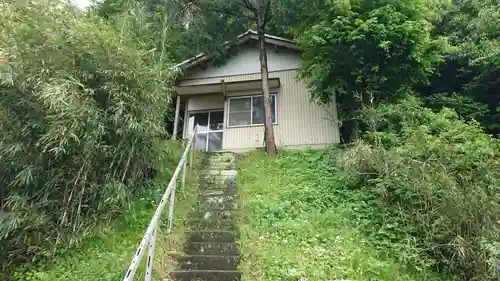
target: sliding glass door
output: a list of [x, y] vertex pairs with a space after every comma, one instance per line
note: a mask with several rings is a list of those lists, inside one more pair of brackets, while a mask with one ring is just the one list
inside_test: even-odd
[[201, 151], [214, 152], [222, 150], [223, 130], [224, 111], [211, 111], [207, 112], [203, 112], [191, 113], [189, 117], [194, 117], [194, 126], [198, 125], [198, 132], [196, 140], [196, 148], [200, 149]]

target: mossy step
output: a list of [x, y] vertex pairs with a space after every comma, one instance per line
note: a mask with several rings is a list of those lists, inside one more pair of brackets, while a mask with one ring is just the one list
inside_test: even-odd
[[194, 207], [194, 209], [199, 210], [213, 210], [217, 209], [221, 210], [228, 209], [237, 209], [238, 205], [236, 200], [232, 200], [234, 201], [221, 201], [223, 202], [215, 201], [198, 201]]
[[232, 159], [210, 159], [201, 164], [204, 166], [235, 166], [236, 164], [236, 160]]
[[235, 159], [223, 158], [213, 158], [211, 159], [205, 160], [202, 164], [202, 166], [207, 166], [224, 165], [228, 166], [230, 165], [232, 166], [236, 165], [236, 161]]
[[235, 177], [234, 176], [214, 175], [199, 175], [199, 180], [201, 184], [211, 183], [220, 184], [224, 184], [235, 183], [236, 181]]
[[211, 168], [213, 169], [205, 169], [199, 170], [199, 173], [197, 173], [201, 176], [219, 176], [234, 177], [237, 175], [237, 171], [234, 169], [215, 169]]
[[205, 160], [215, 160], [213, 159], [222, 160], [236, 160], [236, 155], [235, 155], [231, 153], [221, 153], [215, 154], [209, 153], [211, 154], [206, 154]]
[[217, 203], [221, 203], [235, 201], [237, 196], [235, 195], [207, 195], [199, 194], [197, 199], [198, 202]]
[[187, 233], [188, 239], [188, 241], [195, 242], [235, 242], [239, 236], [238, 232], [234, 231], [228, 231], [212, 230], [210, 231], [192, 231]]
[[235, 231], [238, 229], [237, 224], [234, 220], [228, 219], [193, 219], [189, 221], [191, 228], [191, 229], [195, 231], [204, 230], [216, 230]]
[[198, 193], [200, 197], [201, 196], [235, 196], [237, 193], [237, 189], [235, 188], [213, 188], [207, 189], [209, 188], [205, 189], [200, 189]]
[[239, 211], [232, 209], [207, 209], [205, 210], [201, 209], [194, 212], [191, 217], [198, 220], [205, 219], [205, 220], [210, 219], [218, 219], [216, 220], [225, 219], [233, 219], [238, 217], [239, 215]]
[[243, 273], [236, 271], [214, 270], [179, 270], [177, 271], [173, 271], [170, 275], [173, 280], [182, 281], [240, 281]]
[[217, 242], [192, 242], [188, 241], [185, 249], [185, 253], [189, 255], [209, 255], [226, 256], [228, 255], [235, 256], [240, 254], [240, 250], [239, 245], [235, 243]]
[[206, 180], [200, 181], [199, 186], [201, 188], [207, 187], [207, 186], [211, 187], [215, 186], [226, 187], [236, 187], [237, 184], [236, 179], [227, 179], [223, 181], [214, 182], [216, 181], [208, 181]]
[[229, 270], [236, 271], [241, 257], [237, 255], [233, 256], [194, 255], [189, 255], [177, 259], [178, 264], [178, 268], [182, 270]]
[[218, 182], [220, 183], [212, 182], [204, 182], [199, 185], [199, 190], [212, 189], [236, 189], [236, 182], [231, 182], [227, 181], [229, 182]]
[[225, 170], [229, 169], [234, 170], [236, 170], [237, 166], [237, 163], [234, 161], [226, 162], [228, 161], [211, 161], [209, 162], [203, 163], [200, 167], [203, 169], [214, 169], [216, 168]]

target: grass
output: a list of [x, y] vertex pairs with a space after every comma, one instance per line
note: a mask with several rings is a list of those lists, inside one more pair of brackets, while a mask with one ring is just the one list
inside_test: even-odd
[[[146, 188], [145, 195], [131, 203], [131, 208], [98, 235], [83, 242], [78, 248], [68, 249], [61, 248], [53, 261], [48, 265], [30, 265], [18, 272], [15, 277], [16, 281], [107, 281], [122, 280], [143, 235], [156, 209], [158, 203], [171, 177], [173, 167], [170, 163], [168, 168], [156, 179], [155, 183]], [[188, 226], [184, 223], [196, 199], [193, 195], [198, 186], [195, 173], [193, 177], [187, 177], [185, 189], [177, 189], [173, 231], [169, 236], [166, 229], [168, 212], [168, 204], [165, 208], [157, 235], [153, 273], [153, 280], [161, 280], [169, 273], [171, 262], [169, 253], [181, 251], [184, 243], [186, 230]], [[137, 280], [144, 278], [145, 268], [144, 263], [135, 275]], [[196, 166], [199, 162], [201, 155], [196, 155]], [[144, 260], [148, 257], [146, 252]]]
[[242, 217], [239, 222], [241, 234], [240, 242], [243, 256], [240, 268], [244, 273], [244, 281], [280, 280], [287, 281], [297, 280], [322, 281], [339, 279], [358, 280], [401, 280], [450, 280], [434, 273], [409, 240], [398, 232], [398, 218], [390, 217], [392, 213], [361, 190], [352, 190], [343, 175], [336, 168], [332, 160], [331, 151], [282, 151], [278, 159], [270, 159], [259, 151], [250, 153], [240, 161], [238, 176], [239, 203], [242, 209]]

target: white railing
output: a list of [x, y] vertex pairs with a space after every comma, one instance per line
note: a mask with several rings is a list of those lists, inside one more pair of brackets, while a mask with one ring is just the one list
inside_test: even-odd
[[152, 218], [141, 242], [124, 277], [123, 281], [132, 281], [145, 253], [147, 247], [148, 249], [148, 255], [146, 265], [145, 281], [151, 281], [154, 256], [156, 237], [156, 231], [159, 221], [167, 202], [170, 196], [169, 210], [167, 228], [168, 233], [171, 233], [174, 209], [175, 197], [175, 192], [179, 176], [182, 172], [181, 187], [184, 188], [186, 179], [186, 173], [187, 159], [188, 153], [190, 158], [190, 173], [192, 173], [193, 159], [195, 144], [195, 140], [198, 129], [197, 125], [193, 131], [184, 151], [180, 161], [158, 206]]

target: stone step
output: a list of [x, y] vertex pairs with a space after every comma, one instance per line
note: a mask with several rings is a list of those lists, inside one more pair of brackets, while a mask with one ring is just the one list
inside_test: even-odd
[[227, 231], [213, 230], [211, 231], [192, 231], [187, 233], [188, 239], [188, 241], [195, 242], [235, 242], [237, 238], [240, 235], [235, 231]]
[[228, 159], [208, 159], [210, 160], [206, 160], [203, 164], [203, 166], [207, 167], [210, 166], [223, 166], [232, 167], [236, 166], [236, 160]]
[[196, 204], [197, 210], [216, 209], [220, 209], [224, 206], [230, 206], [225, 208], [226, 209], [234, 209], [231, 204], [236, 204], [237, 200], [236, 199], [237, 195], [208, 195], [206, 196], [202, 195], [198, 195]]
[[192, 242], [188, 241], [186, 246], [185, 253], [189, 255], [211, 255], [224, 256], [228, 255], [235, 256], [240, 254], [240, 250], [239, 245], [235, 243], [217, 242]]
[[202, 163], [206, 165], [221, 164], [225, 164], [227, 165], [232, 164], [232, 165], [236, 164], [236, 160], [234, 159], [225, 159], [217, 158], [213, 158], [211, 159], [206, 159], [204, 163]]
[[173, 271], [170, 275], [174, 280], [181, 281], [240, 281], [243, 273], [236, 271], [212, 270], [193, 270], [195, 271], [187, 270], [179, 270], [177, 271]]
[[198, 220], [204, 219], [207, 220], [207, 219], [216, 220], [225, 219], [225, 220], [237, 218], [239, 215], [239, 211], [238, 211], [234, 209], [202, 209], [195, 211], [191, 216], [191, 218]]
[[198, 177], [203, 179], [208, 178], [230, 178], [234, 179], [236, 176], [236, 171], [234, 170], [227, 170], [215, 169], [211, 169], [209, 170], [205, 170], [198, 173]]
[[195, 209], [200, 210], [204, 210], [221, 209], [219, 210], [228, 209], [237, 209], [238, 205], [236, 200], [231, 200], [233, 201], [221, 201], [223, 202], [215, 201], [199, 201], [195, 203]]
[[190, 222], [191, 230], [195, 231], [206, 230], [214, 230], [233, 231], [237, 231], [238, 229], [237, 224], [234, 220], [220, 219], [191, 219]]
[[235, 196], [237, 193], [237, 189], [235, 188], [229, 187], [231, 188], [219, 188], [211, 187], [213, 188], [200, 189], [199, 191], [199, 195], [202, 196]]
[[205, 159], [236, 159], [236, 155], [230, 152], [223, 152], [219, 153], [207, 154], [207, 158]]
[[204, 169], [199, 171], [198, 175], [203, 176], [220, 176], [231, 177], [235, 177], [237, 173], [237, 171], [233, 169], [221, 169], [210, 167], [210, 169]]
[[213, 175], [199, 175], [198, 177], [201, 183], [206, 184], [229, 184], [237, 182], [233, 176]]
[[198, 202], [202, 202], [211, 203], [211, 202], [218, 203], [231, 202], [236, 200], [236, 195], [205, 195], [199, 194], [197, 200]]
[[233, 181], [227, 180], [222, 181], [220, 180], [206, 179], [204, 180], [200, 180], [200, 188], [212, 187], [222, 187], [222, 188], [237, 184]]
[[236, 219], [239, 214], [237, 207], [237, 197], [236, 178], [237, 172], [235, 155], [230, 153], [209, 153], [202, 163], [204, 168], [198, 172], [199, 186], [196, 194], [197, 199], [189, 220], [183, 222], [190, 225], [190, 231], [186, 232], [187, 240], [184, 247], [185, 255], [176, 257], [177, 269], [170, 273], [171, 279], [181, 281], [240, 281], [242, 276], [237, 270], [240, 258], [240, 248], [237, 242], [239, 235]]
[[177, 259], [178, 263], [178, 268], [182, 270], [231, 270], [233, 271], [237, 270], [240, 258], [240, 256], [222, 256], [200, 255], [191, 255], [189, 256], [185, 256]]
[[236, 163], [230, 163], [226, 162], [222, 163], [207, 163], [201, 166], [203, 167], [200, 167], [204, 170], [237, 170], [237, 166]]
[[208, 183], [206, 182], [199, 185], [199, 190], [214, 189], [236, 189], [236, 183], [229, 182], [223, 183]]

